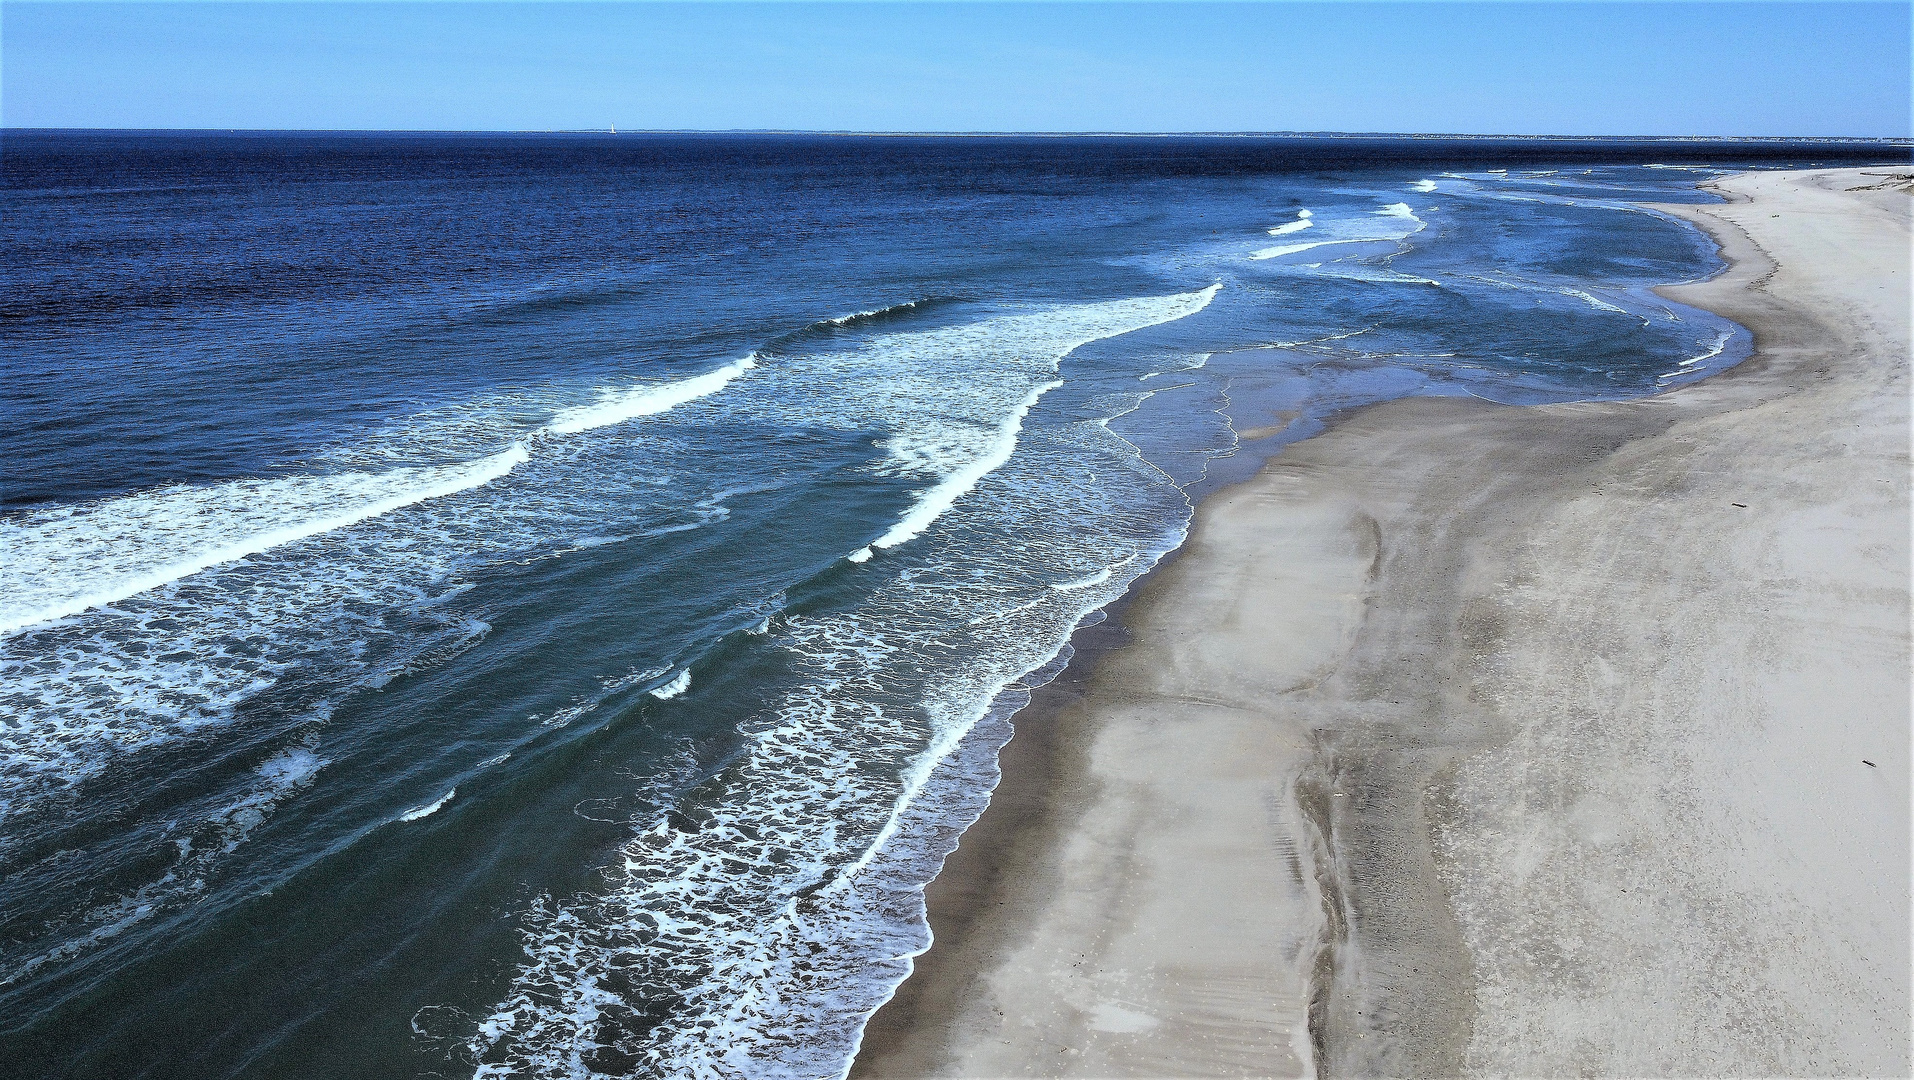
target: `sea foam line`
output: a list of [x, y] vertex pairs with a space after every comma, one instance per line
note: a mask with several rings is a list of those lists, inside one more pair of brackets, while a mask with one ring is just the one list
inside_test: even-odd
[[1725, 330], [1720, 332], [1712, 347], [1700, 354], [1678, 362], [1678, 369], [1658, 376], [1659, 381], [1694, 374], [1695, 366], [1720, 355], [1733, 335], [1732, 330]]
[[[998, 425], [987, 451], [955, 469], [932, 487], [889, 530], [872, 543], [846, 556], [853, 563], [867, 562], [877, 550], [895, 547], [914, 539], [990, 473], [1007, 462], [1015, 450], [1022, 425], [1030, 409], [1046, 393], [1063, 383], [1054, 380], [1033, 388]], [[1060, 358], [1091, 342], [1182, 319], [1206, 309], [1221, 288], [1220, 281], [1194, 293], [1168, 298], [1185, 302], [1155, 318], [1126, 327], [1116, 333], [1087, 338], [1064, 350]]]
[[907, 542], [919, 535], [987, 475], [1007, 462], [1016, 448], [1019, 434], [1029, 411], [1045, 393], [1063, 384], [1059, 379], [1034, 387], [999, 424], [990, 448], [986, 453], [960, 467], [931, 488], [891, 529], [869, 545], [851, 554], [850, 561], [860, 563], [872, 558], [873, 549], [888, 549]]
[[1267, 230], [1269, 235], [1276, 236], [1285, 235], [1304, 230], [1312, 226], [1311, 218], [1313, 213], [1306, 209], [1298, 210], [1297, 219]]
[[911, 310], [929, 301], [925, 299], [918, 299], [884, 306], [879, 308], [861, 311], [823, 320], [820, 325], [842, 327], [880, 316]]
[[1591, 306], [1601, 310], [1625, 314], [1634, 314], [1620, 307], [1609, 303], [1583, 290], [1570, 288], [1562, 290], [1564, 294], [1581, 299]]
[[[1399, 202], [1386, 205], [1374, 211], [1375, 215], [1406, 220], [1415, 223], [1415, 228], [1406, 234], [1390, 236], [1370, 236], [1324, 240], [1279, 245], [1255, 251], [1248, 257], [1252, 260], [1266, 260], [1325, 246], [1361, 243], [1400, 242], [1427, 226], [1406, 203]], [[1272, 236], [1296, 230], [1288, 225], [1270, 230]]]
[[1680, 362], [1681, 367], [1690, 367], [1720, 355], [1724, 350], [1726, 345], [1732, 337], [1732, 330], [1723, 330], [1719, 334], [1712, 347], [1698, 355]]
[[674, 382], [642, 386], [621, 391], [603, 390], [597, 402], [563, 410], [552, 419], [544, 430], [557, 434], [572, 434], [621, 423], [636, 418], [665, 412], [677, 406], [719, 392], [732, 381], [758, 365], [753, 354], [710, 372]]
[[[1143, 551], [1137, 551], [1127, 557], [1088, 576], [1061, 583], [1052, 584], [1051, 588], [1058, 592], [1072, 592], [1099, 585], [1109, 580], [1118, 571], [1143, 556]], [[1102, 426], [1108, 431], [1107, 417]]]
[[1265, 260], [1319, 247], [1345, 244], [1387, 242], [1397, 239], [1393, 237], [1365, 237], [1348, 239], [1316, 241], [1276, 246], [1259, 250], [1248, 256], [1253, 260]]
[[[270, 481], [237, 481], [201, 488], [182, 487], [117, 498], [51, 515], [31, 524], [0, 523], [0, 539], [10, 551], [12, 567], [0, 603], [0, 637], [126, 599], [192, 575], [422, 502], [480, 487], [507, 474], [531, 458], [526, 442], [517, 442], [505, 451], [464, 464]], [[718, 392], [757, 363], [753, 354], [708, 373], [673, 382], [618, 391], [604, 390], [596, 403], [562, 410], [538, 434], [573, 434], [663, 412]], [[222, 543], [216, 539], [197, 550], [164, 552], [157, 560], [142, 555], [157, 545], [153, 540], [196, 531], [198, 540], [227, 536], [250, 516], [273, 513], [273, 504], [309, 500], [326, 506], [397, 484], [401, 489], [333, 513], [322, 513]]]
[[446, 805], [457, 794], [457, 788], [453, 787], [433, 802], [412, 808], [400, 814], [396, 820], [400, 822], [410, 822], [422, 819], [435, 813]]
[[[465, 465], [400, 470], [396, 473], [314, 478], [307, 486], [330, 490], [352, 481], [388, 488], [394, 479], [423, 478], [423, 482], [330, 514], [320, 514], [195, 551], [169, 552], [157, 564], [137, 565], [141, 547], [155, 530], [200, 525], [208, 496], [216, 498], [220, 491], [257, 495], [261, 488], [295, 494], [285, 481], [267, 485], [230, 484], [211, 489], [184, 489], [113, 499], [33, 526], [8, 523], [0, 532], [16, 569], [0, 607], [0, 634], [9, 634], [122, 600], [217, 566], [376, 517], [407, 506], [479, 487], [503, 476], [530, 458], [524, 445], [516, 442], [507, 450]], [[116, 552], [99, 550], [130, 534], [140, 537], [128, 553], [135, 565], [104, 568], [104, 575], [63, 573], [76, 564], [85, 569], [90, 554], [111, 558]]]

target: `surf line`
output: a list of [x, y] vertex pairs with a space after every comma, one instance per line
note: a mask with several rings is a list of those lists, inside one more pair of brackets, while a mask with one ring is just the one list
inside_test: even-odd
[[[890, 529], [866, 546], [850, 553], [846, 558], [853, 564], [868, 562], [877, 551], [896, 547], [917, 537], [989, 474], [1007, 462], [1016, 449], [1024, 420], [1041, 397], [1062, 384], [1060, 379], [1035, 386], [999, 424], [988, 451], [956, 469], [930, 488]], [[1169, 298], [1191, 302], [1188, 308], [1114, 333], [1080, 342], [1065, 352], [1065, 356], [1086, 344], [1188, 317], [1206, 308], [1221, 288], [1220, 281], [1198, 292]]]
[[[44, 548], [43, 556], [31, 561], [45, 566], [47, 572], [26, 571], [0, 603], [0, 637], [9, 635], [124, 600], [181, 579], [311, 537], [345, 528], [416, 504], [472, 490], [500, 479], [531, 459], [533, 449], [546, 437], [571, 435], [669, 411], [679, 405], [715, 394], [758, 364], [755, 353], [710, 372], [677, 381], [601, 392], [598, 402], [562, 410], [545, 425], [496, 454], [460, 464], [396, 470], [392, 472], [312, 477], [310, 483], [331, 488], [350, 478], [368, 498], [345, 509], [323, 513], [224, 542], [226, 529], [209, 529], [205, 546], [165, 553], [158, 559], [139, 560], [137, 551], [118, 566], [98, 567], [100, 561], [115, 562], [112, 550], [90, 552], [93, 571], [69, 576], [53, 568], [74, 565], [71, 548], [87, 539], [70, 526], [91, 519], [113, 524], [165, 516], [169, 495], [196, 502], [219, 488], [165, 490], [123, 497], [84, 507], [39, 531], [27, 524], [0, 528], [0, 538], [23, 557]], [[242, 498], [252, 491], [247, 480], [227, 484], [229, 492]], [[102, 530], [114, 535], [125, 529]]]
[[[345, 527], [410, 505], [476, 488], [505, 475], [530, 458], [524, 443], [516, 441], [508, 450], [461, 466], [421, 470], [429, 478], [425, 484], [376, 498], [339, 513], [318, 516], [246, 536], [234, 542], [188, 552], [156, 566], [130, 567], [105, 581], [42, 581], [40, 589], [25, 588], [27, 603], [0, 608], [0, 634], [9, 634], [122, 600], [222, 564], [237, 561], [289, 543]], [[63, 545], [76, 539], [66, 530], [39, 538]], [[28, 531], [22, 527], [8, 540], [24, 547], [33, 541], [17, 534]], [[129, 499], [148, 499], [152, 496], [133, 496]]]
[[602, 390], [597, 402], [562, 410], [541, 431], [562, 435], [574, 434], [668, 411], [678, 406], [716, 393], [759, 364], [756, 352], [705, 374], [673, 382], [640, 386], [620, 391]]
[[886, 549], [905, 543], [919, 535], [963, 496], [972, 490], [982, 478], [1008, 461], [1016, 447], [1023, 423], [1030, 410], [1045, 393], [1063, 384], [1060, 379], [1034, 387], [998, 425], [996, 436], [986, 453], [960, 467], [935, 485], [889, 530], [870, 544], [847, 556], [853, 564], [868, 561], [876, 549]]

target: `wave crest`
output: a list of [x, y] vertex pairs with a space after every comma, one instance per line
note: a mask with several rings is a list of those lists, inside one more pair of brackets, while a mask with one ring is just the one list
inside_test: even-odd
[[595, 403], [566, 409], [558, 413], [544, 430], [557, 434], [574, 434], [668, 411], [677, 406], [718, 392], [747, 371], [757, 366], [756, 353], [710, 372], [674, 382], [636, 387], [621, 391], [603, 390]]
[[270, 480], [231, 481], [210, 486], [169, 488], [0, 522], [0, 545], [10, 553], [0, 583], [0, 634], [9, 634], [119, 601], [213, 567], [376, 517], [413, 504], [466, 491], [499, 479], [530, 458], [524, 444], [515, 442], [509, 449], [477, 461], [453, 465]]

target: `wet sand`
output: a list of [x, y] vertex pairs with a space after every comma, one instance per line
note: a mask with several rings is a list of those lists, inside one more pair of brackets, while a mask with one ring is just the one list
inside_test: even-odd
[[1909, 1075], [1909, 198], [1904, 168], [1744, 175], [1719, 183], [1728, 205], [1663, 207], [1708, 229], [1732, 264], [1720, 278], [1666, 291], [1752, 329], [1757, 353], [1727, 373], [1646, 401], [1514, 408], [1456, 399], [1404, 400], [1358, 412], [1201, 505], [1188, 546], [1086, 639], [1087, 655], [1018, 716], [991, 805], [927, 892], [936, 943], [869, 1028], [853, 1076]]

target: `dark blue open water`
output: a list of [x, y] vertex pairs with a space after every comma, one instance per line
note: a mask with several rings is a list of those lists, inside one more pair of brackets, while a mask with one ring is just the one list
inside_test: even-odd
[[1342, 408], [1405, 394], [1471, 394], [1508, 403], [1648, 395], [1745, 356], [1746, 332], [1648, 291], [1717, 268], [1705, 237], [1633, 201], [1701, 201], [1694, 183], [1742, 161], [1886, 160], [1883, 148], [1402, 140], [11, 134], [5, 138], [0, 444], [0, 1074], [28, 1077], [833, 1076], [925, 937], [919, 889], [987, 794], [1007, 712], [1072, 631], [1181, 541], [1193, 499]]

